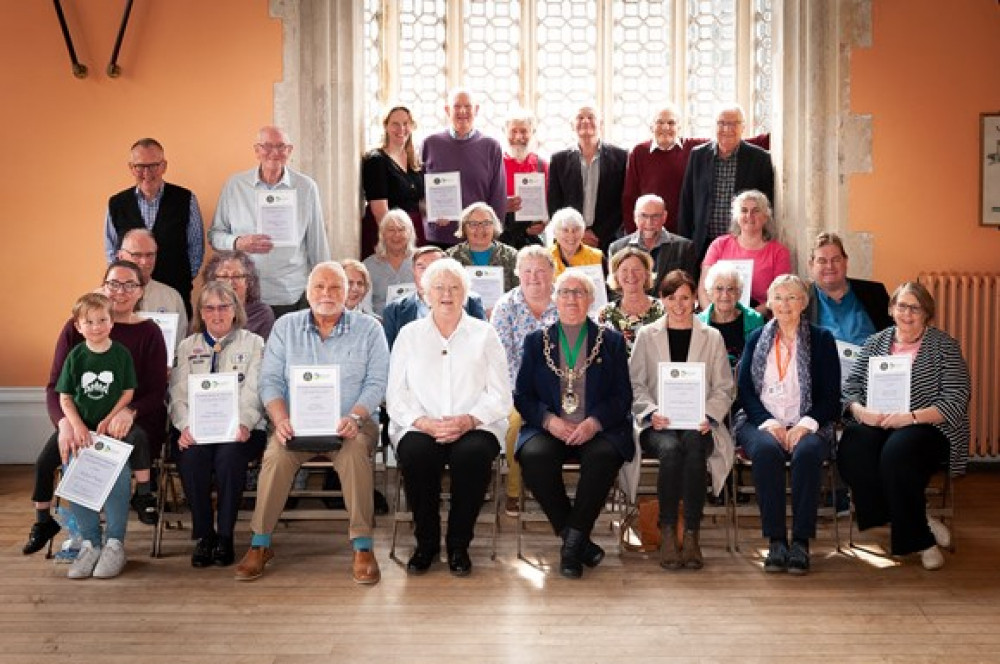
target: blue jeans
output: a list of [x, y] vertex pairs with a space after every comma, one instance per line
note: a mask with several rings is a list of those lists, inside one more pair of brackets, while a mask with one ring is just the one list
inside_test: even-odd
[[[115, 538], [124, 543], [130, 507], [131, 472], [130, 465], [126, 463], [117, 478], [105, 503], [104, 508], [106, 519], [106, 533], [108, 538]], [[90, 541], [95, 548], [100, 547], [103, 543], [99, 512], [74, 503], [70, 503], [71, 510], [77, 521], [83, 540]]]
[[806, 434], [799, 441], [790, 455], [781, 447], [777, 439], [768, 432], [747, 423], [737, 431], [737, 443], [742, 446], [752, 463], [752, 471], [761, 518], [763, 535], [769, 539], [786, 540], [787, 534], [785, 522], [786, 506], [786, 483], [785, 464], [790, 458], [792, 510], [792, 539], [807, 540], [815, 536], [822, 463], [830, 458], [831, 446], [828, 440], [816, 434]]

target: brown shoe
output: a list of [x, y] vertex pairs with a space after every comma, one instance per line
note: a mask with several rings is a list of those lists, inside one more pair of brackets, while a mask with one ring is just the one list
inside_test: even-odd
[[238, 565], [235, 570], [235, 579], [242, 581], [251, 581], [260, 577], [263, 573], [265, 565], [274, 557], [273, 549], [266, 547], [251, 547], [244, 556]]
[[353, 561], [353, 578], [354, 582], [359, 584], [370, 585], [378, 583], [380, 579], [380, 570], [376, 559], [372, 551], [355, 551]]
[[504, 510], [506, 515], [510, 517], [517, 517], [519, 513], [519, 498], [515, 496], [507, 496], [505, 502], [505, 506]]
[[689, 569], [701, 569], [703, 566], [703, 558], [699, 543], [699, 535], [698, 531], [685, 530], [682, 543], [680, 555], [682, 565]]
[[672, 570], [680, 569], [682, 565], [680, 546], [677, 540], [676, 529], [675, 525], [661, 525], [661, 532], [660, 566], [665, 569]]

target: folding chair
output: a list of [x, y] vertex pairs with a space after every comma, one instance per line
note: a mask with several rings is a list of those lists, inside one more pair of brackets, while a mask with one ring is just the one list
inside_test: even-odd
[[[490, 560], [496, 560], [500, 505], [500, 498], [504, 491], [504, 486], [501, 480], [501, 459], [499, 455], [493, 461], [491, 467], [491, 479], [484, 499], [483, 508], [477, 518], [476, 524], [488, 525], [491, 531]], [[390, 554], [390, 558], [402, 564], [406, 562], [396, 557], [396, 546], [400, 524], [409, 524], [413, 527], [413, 513], [409, 510], [405, 497], [403, 471], [401, 466], [396, 467], [396, 486]], [[441, 518], [443, 522], [447, 520], [450, 507], [450, 494], [447, 490], [450, 473], [450, 466], [446, 465], [442, 483], [441, 506]]]
[[[740, 517], [759, 517], [759, 510], [756, 504], [756, 500], [743, 503], [741, 497], [755, 497], [756, 493], [752, 477], [748, 483], [744, 481], [744, 476], [751, 473], [752, 463], [741, 447], [737, 447], [733, 470], [730, 477], [731, 481], [733, 506], [734, 546], [736, 551], [740, 552], [740, 530], [739, 521]], [[835, 493], [837, 485], [836, 464], [833, 459], [823, 460], [821, 476], [826, 478], [825, 483], [821, 484], [819, 506], [816, 514], [821, 518], [832, 518], [834, 527], [834, 543], [837, 551], [841, 551], [838, 510], [836, 506]], [[785, 461], [786, 481], [786, 493], [791, 494], [791, 462]], [[786, 518], [791, 515], [792, 504], [786, 501]], [[824, 500], [825, 495], [829, 497], [829, 501]]]
[[[527, 523], [543, 523], [548, 524], [548, 519], [536, 501], [527, 497], [525, 484], [522, 480], [518, 497], [519, 507], [517, 519], [517, 558], [530, 563], [523, 554], [523, 536]], [[622, 513], [626, 504], [626, 498], [617, 479], [610, 489], [605, 502], [605, 513], [611, 516], [612, 520], [609, 526], [611, 530], [615, 529], [616, 523], [614, 516]], [[570, 462], [562, 464], [562, 472], [565, 480], [567, 476], [578, 478], [580, 471], [580, 464], [576, 462]], [[565, 484], [572, 500], [575, 493], [576, 481], [570, 481]]]

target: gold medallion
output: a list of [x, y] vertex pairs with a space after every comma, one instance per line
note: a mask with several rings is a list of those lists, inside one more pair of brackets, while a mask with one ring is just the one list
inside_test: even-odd
[[563, 412], [568, 415], [575, 413], [579, 406], [579, 401], [577, 395], [572, 392], [567, 392], [563, 394], [561, 402]]

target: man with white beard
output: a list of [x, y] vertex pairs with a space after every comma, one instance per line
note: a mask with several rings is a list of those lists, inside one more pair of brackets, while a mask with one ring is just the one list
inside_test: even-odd
[[522, 203], [521, 198], [515, 195], [515, 175], [529, 173], [544, 173], [547, 191], [548, 163], [532, 150], [536, 125], [534, 116], [525, 109], [517, 108], [509, 114], [505, 123], [507, 146], [503, 156], [503, 160], [506, 177], [507, 202], [504, 223], [504, 231], [499, 238], [499, 241], [519, 249], [529, 244], [543, 244], [542, 235], [546, 225], [546, 220], [519, 221], [515, 220], [515, 213], [521, 209]]

